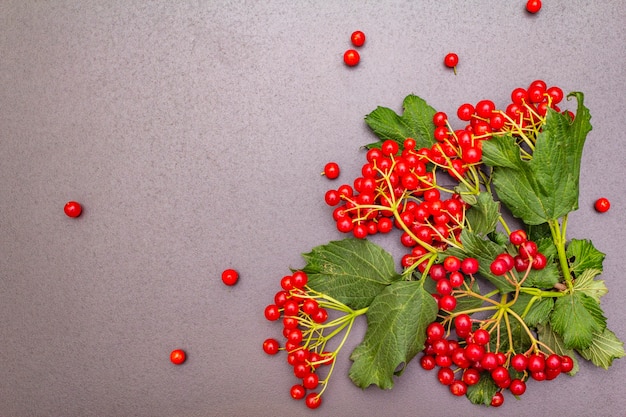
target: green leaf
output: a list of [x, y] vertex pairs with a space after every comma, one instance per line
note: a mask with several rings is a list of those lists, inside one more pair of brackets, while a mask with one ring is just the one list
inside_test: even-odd
[[613, 360], [625, 356], [624, 347], [624, 343], [611, 331], [607, 327], [601, 332], [595, 333], [591, 346], [584, 350], [579, 350], [579, 352], [583, 358], [590, 360], [597, 366], [607, 369], [611, 366]]
[[466, 257], [475, 257], [479, 262], [479, 273], [494, 285], [497, 289], [503, 293], [514, 291], [514, 286], [507, 281], [503, 276], [497, 276], [491, 273], [490, 269], [490, 265], [497, 255], [504, 252], [505, 248], [489, 240], [485, 239], [465, 229], [461, 232], [460, 239], [463, 245], [462, 249], [451, 247], [446, 251], [451, 255], [457, 256], [462, 259]]
[[437, 304], [433, 298], [422, 286], [420, 281], [401, 281], [392, 284], [385, 288], [372, 302], [366, 314], [368, 325], [364, 339], [354, 350], [351, 355], [352, 365], [349, 373], [350, 377], [357, 386], [365, 388], [374, 383], [382, 389], [389, 389], [393, 387], [393, 375], [398, 373], [398, 368], [403, 369], [414, 356], [423, 349], [426, 336], [426, 327], [436, 319], [438, 309]]
[[404, 112], [402, 116], [397, 115], [393, 110], [385, 107], [379, 107], [365, 117], [365, 121], [372, 130], [379, 138], [382, 141], [389, 139], [393, 140], [402, 145], [405, 139], [409, 137], [413, 138], [416, 142], [417, 148], [425, 147], [429, 147], [435, 142], [433, 134], [434, 134], [433, 116], [437, 112], [423, 100], [419, 97], [414, 95], [409, 95], [404, 100], [403, 104]]
[[311, 252], [302, 255], [307, 263], [303, 269], [308, 275], [308, 284], [312, 289], [330, 296], [354, 309], [359, 309], [369, 306], [373, 299], [389, 284], [402, 278], [395, 270], [395, 265], [392, 256], [383, 249], [367, 240], [348, 238], [340, 241], [335, 241], [313, 248]]
[[509, 315], [509, 320], [508, 327], [505, 320], [501, 320], [499, 324], [500, 338], [492, 337], [490, 341], [491, 350], [494, 351], [499, 350], [505, 352], [511, 349], [517, 352], [527, 351], [531, 345], [531, 337], [516, 317]]
[[554, 300], [550, 297], [536, 297], [532, 295], [524, 293], [520, 293], [516, 302], [511, 308], [513, 311], [522, 317], [528, 326], [533, 327], [541, 323], [545, 323], [547, 322], [554, 307]]
[[598, 302], [593, 298], [581, 292], [573, 292], [557, 299], [555, 305], [553, 312], [550, 318], [550, 323], [554, 331], [562, 337], [566, 347], [580, 350], [588, 348], [593, 342], [594, 334], [600, 333], [606, 328], [606, 320]]
[[602, 280], [595, 280], [594, 277], [600, 274], [602, 270], [596, 269], [588, 269], [583, 271], [574, 282], [574, 289], [587, 295], [599, 302], [602, 296], [608, 293], [608, 289]]
[[480, 381], [476, 384], [468, 386], [466, 395], [470, 402], [474, 404], [490, 406], [493, 397], [498, 389], [497, 385], [495, 383], [487, 372], [481, 374]]
[[471, 229], [474, 233], [485, 236], [495, 230], [500, 214], [500, 204], [494, 200], [491, 194], [486, 192], [481, 192], [477, 197], [476, 202], [466, 212], [466, 222], [471, 225]]
[[583, 270], [592, 269], [602, 271], [605, 254], [596, 249], [590, 240], [584, 240], [572, 239], [566, 249], [566, 254], [571, 263], [571, 270], [577, 277]]
[[583, 94], [577, 92], [569, 95], [577, 97], [578, 103], [577, 113], [574, 120], [549, 108], [543, 129], [537, 136], [536, 145], [530, 161], [521, 160], [520, 149], [511, 135], [496, 137], [483, 143], [483, 160], [486, 164], [494, 167], [493, 182], [499, 198], [511, 211], [514, 216], [520, 218], [528, 225], [538, 225], [551, 220], [555, 220], [578, 208], [578, 198], [580, 165], [584, 143], [591, 128], [589, 111], [583, 104]]
[[572, 376], [578, 372], [579, 366], [574, 350], [566, 347], [561, 337], [553, 331], [549, 323], [537, 325], [537, 329], [539, 340], [544, 343], [556, 353], [562, 356], [566, 355], [572, 358], [574, 365], [573, 369], [568, 374]]

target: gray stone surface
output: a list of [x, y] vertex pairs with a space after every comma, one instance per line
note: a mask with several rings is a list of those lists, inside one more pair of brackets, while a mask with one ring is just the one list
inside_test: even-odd
[[[593, 119], [582, 166], [580, 209], [570, 216], [569, 237], [590, 238], [606, 255], [604, 278], [611, 292], [602, 300], [610, 328], [625, 340], [623, 260], [625, 190], [623, 128], [626, 106], [626, 9], [622, 1], [546, 1], [539, 15], [526, 14], [523, 0], [429, 1], [73, 1], [3, 0], [0, 9], [0, 415], [10, 417], [41, 416], [245, 416], [314, 415], [289, 397], [288, 390], [295, 381], [283, 359], [264, 356], [260, 343], [280, 330], [263, 318], [263, 310], [278, 289], [280, 277], [304, 263], [299, 254], [339, 236], [322, 197], [326, 189], [337, 184], [318, 176], [325, 162], [335, 160], [343, 167], [342, 182], [357, 175], [364, 154], [359, 147], [374, 140], [362, 118], [379, 105], [400, 111], [402, 100], [409, 92], [420, 95], [436, 108], [452, 114], [460, 104], [490, 98], [503, 107], [512, 89], [540, 78], [567, 91], [584, 91]], [[584, 364], [576, 378], [561, 377], [552, 383], [532, 383], [520, 402], [510, 398], [501, 409], [484, 409], [452, 396], [414, 362], [389, 391], [356, 388], [348, 379], [348, 352], [364, 334], [364, 321], [359, 321], [336, 367], [319, 416], [620, 416], [626, 407], [624, 359], [606, 371]], [[359, 66], [349, 69], [341, 61], [352, 31], [359, 29], [368, 35]], [[222, 269], [236, 267], [242, 275], [237, 287], [225, 287], [219, 279]], [[85, 212], [77, 220], [64, 217], [63, 206], [68, 199], [82, 202]], [[594, 212], [591, 205], [598, 196], [609, 196], [614, 208], [603, 216]], [[442, 66], [442, 58], [450, 50], [460, 55], [457, 77]], [[169, 352], [179, 346], [188, 352], [188, 361], [178, 368], [169, 362]]]

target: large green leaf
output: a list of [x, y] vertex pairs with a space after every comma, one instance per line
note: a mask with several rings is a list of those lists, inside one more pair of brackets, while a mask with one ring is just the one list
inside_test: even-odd
[[524, 293], [520, 293], [517, 300], [511, 307], [512, 310], [523, 318], [525, 322], [528, 326], [533, 327], [541, 323], [547, 322], [554, 306], [554, 300], [550, 297], [536, 297], [532, 295]]
[[580, 350], [579, 352], [583, 358], [590, 360], [597, 366], [607, 369], [611, 366], [613, 360], [625, 356], [624, 345], [622, 341], [618, 339], [616, 335], [606, 327], [604, 331], [595, 334], [591, 345], [586, 350]]
[[403, 104], [404, 112], [402, 116], [398, 115], [391, 109], [384, 107], [378, 107], [365, 117], [365, 121], [372, 130], [379, 138], [382, 141], [389, 139], [393, 140], [402, 145], [405, 139], [411, 137], [416, 141], [417, 148], [426, 147], [430, 147], [435, 141], [433, 136], [434, 130], [433, 117], [436, 111], [421, 98], [414, 95], [409, 95], [404, 100]]
[[579, 350], [586, 349], [592, 344], [595, 334], [603, 332], [606, 326], [606, 320], [598, 302], [593, 298], [581, 292], [577, 291], [558, 298], [555, 303], [554, 309], [550, 319], [550, 323], [554, 331], [562, 337], [566, 347]]
[[401, 281], [392, 284], [385, 288], [372, 302], [366, 314], [368, 326], [364, 339], [354, 350], [351, 355], [352, 365], [349, 373], [350, 377], [357, 386], [365, 388], [374, 383], [382, 389], [389, 389], [393, 387], [393, 375], [402, 370], [415, 355], [423, 349], [426, 336], [426, 327], [436, 319], [438, 308], [434, 299], [423, 287], [420, 281]]
[[577, 113], [573, 122], [568, 116], [549, 109], [543, 129], [537, 136], [536, 145], [530, 161], [521, 160], [519, 147], [511, 135], [496, 137], [483, 143], [483, 160], [486, 164], [494, 167], [493, 182], [499, 198], [510, 210], [512, 214], [530, 225], [538, 225], [551, 220], [555, 220], [578, 208], [579, 175], [582, 152], [587, 133], [591, 130], [590, 113], [583, 103], [583, 93], [576, 92], [569, 95], [577, 97], [578, 102]]
[[308, 284], [312, 289], [330, 296], [355, 309], [359, 309], [369, 306], [373, 299], [389, 284], [402, 278], [396, 271], [394, 261], [391, 255], [379, 246], [374, 244], [367, 240], [348, 238], [340, 241], [335, 241], [313, 248], [311, 252], [302, 255], [307, 262], [303, 269], [309, 277]]

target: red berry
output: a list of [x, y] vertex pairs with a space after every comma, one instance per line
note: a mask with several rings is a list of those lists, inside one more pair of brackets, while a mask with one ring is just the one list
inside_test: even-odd
[[340, 173], [340, 169], [337, 163], [333, 162], [329, 162], [325, 165], [323, 175], [330, 179], [334, 179], [338, 178]]
[[298, 400], [303, 399], [306, 394], [306, 389], [301, 385], [297, 384], [292, 386], [290, 390], [290, 394], [293, 399]]
[[74, 218], [78, 217], [82, 213], [82, 209], [81, 205], [77, 202], [73, 201], [70, 201], [65, 204], [64, 209], [65, 214], [69, 217]]
[[358, 47], [362, 46], [365, 42], [366, 38], [365, 34], [361, 31], [356, 31], [352, 33], [351, 37], [351, 41], [354, 46]]
[[177, 365], [179, 365], [185, 362], [186, 358], [186, 354], [184, 350], [180, 349], [174, 349], [170, 354], [170, 358], [171, 362]]
[[479, 265], [478, 261], [474, 258], [467, 258], [462, 261], [461, 266], [461, 270], [466, 274], [473, 274], [477, 272], [478, 272], [479, 266]]
[[527, 11], [532, 14], [536, 13], [541, 9], [542, 5], [541, 0], [528, 0], [526, 6]]
[[516, 230], [510, 233], [509, 238], [510, 242], [515, 245], [517, 246], [523, 243], [527, 240], [527, 236], [525, 231], [521, 229], [520, 230]]
[[322, 400], [321, 396], [314, 392], [309, 394], [308, 394], [305, 399], [305, 403], [307, 407], [311, 409], [315, 409], [319, 407], [321, 405], [322, 401]]
[[519, 379], [514, 379], [511, 383], [508, 389], [512, 392], [511, 393], [517, 396], [519, 396], [525, 393], [526, 387], [526, 386], [525, 382]]
[[222, 279], [223, 283], [229, 286], [235, 285], [237, 282], [239, 277], [237, 271], [233, 269], [227, 269], [223, 271], [222, 275]]
[[348, 49], [344, 54], [344, 63], [348, 66], [355, 66], [359, 63], [360, 59], [360, 55], [357, 51], [353, 49]]
[[458, 65], [459, 59], [457, 54], [453, 53], [449, 53], [445, 56], [444, 60], [444, 64], [448, 67], [454, 69], [455, 75], [456, 73], [456, 66]]
[[504, 400], [504, 395], [500, 391], [496, 392], [492, 398], [491, 402], [491, 406], [494, 407], [499, 407], [503, 404]]
[[266, 339], [263, 343], [263, 351], [269, 355], [273, 355], [277, 353], [279, 349], [279, 344], [277, 340], [269, 338], [271, 339]]
[[603, 198], [599, 198], [594, 204], [594, 207], [596, 211], [602, 213], [607, 212], [610, 208], [610, 202], [607, 198], [601, 197]]

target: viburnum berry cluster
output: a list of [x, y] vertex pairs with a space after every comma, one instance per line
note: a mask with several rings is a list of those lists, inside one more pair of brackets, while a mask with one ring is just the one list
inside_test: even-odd
[[[322, 395], [327, 386], [335, 364], [334, 360], [348, 335], [356, 317], [366, 311], [355, 311], [338, 301], [326, 295], [316, 292], [307, 286], [308, 277], [304, 271], [295, 271], [292, 275], [284, 276], [281, 280], [281, 290], [275, 294], [274, 303], [267, 306], [264, 313], [267, 320], [272, 321], [282, 320], [283, 329], [282, 334], [284, 340], [282, 347], [278, 340], [271, 338], [264, 341], [263, 346], [264, 352], [272, 356], [282, 350], [287, 352], [286, 361], [292, 367], [297, 383], [290, 388], [290, 396], [296, 400], [304, 399], [306, 406], [313, 409], [319, 407], [322, 402]], [[333, 350], [329, 350], [328, 341], [343, 333], [343, 340]], [[320, 379], [320, 367], [330, 367]], [[329, 310], [340, 316], [329, 320]]]
[[[366, 315], [367, 329], [364, 339], [351, 353], [350, 379], [359, 387], [392, 388], [395, 379], [417, 354], [424, 369], [437, 369], [438, 380], [455, 395], [464, 395], [474, 404], [502, 406], [507, 391], [519, 398], [530, 381], [552, 380], [562, 373], [576, 374], [578, 357], [605, 368], [624, 355], [623, 343], [608, 327], [599, 301], [608, 290], [600, 276], [604, 255], [586, 239], [567, 239], [568, 214], [578, 208], [580, 163], [585, 139], [592, 126], [581, 92], [567, 95], [577, 100], [576, 112], [559, 108], [565, 97], [562, 89], [538, 80], [512, 91], [510, 102], [501, 109], [488, 99], [458, 106], [455, 122], [414, 94], [405, 98], [403, 115], [381, 106], [364, 118], [379, 140], [368, 145], [363, 166], [354, 180], [327, 191], [324, 200], [332, 208], [337, 231], [351, 236], [315, 248], [303, 256], [307, 264], [286, 281], [305, 274], [305, 284], [281, 283], [283, 288], [265, 314], [270, 321], [283, 317], [285, 348], [280, 348], [275, 340], [266, 342], [268, 354], [284, 349], [300, 381], [291, 396], [302, 398], [309, 389], [307, 406], [318, 407], [330, 375], [316, 381], [323, 387], [316, 393], [313, 381], [324, 358], [332, 358], [331, 370], [357, 316]], [[392, 255], [367, 238], [380, 234], [395, 236], [406, 250], [400, 255], [400, 274]], [[335, 310], [340, 316], [327, 322], [315, 320], [320, 309]], [[327, 354], [326, 342], [337, 337], [337, 349]]]

